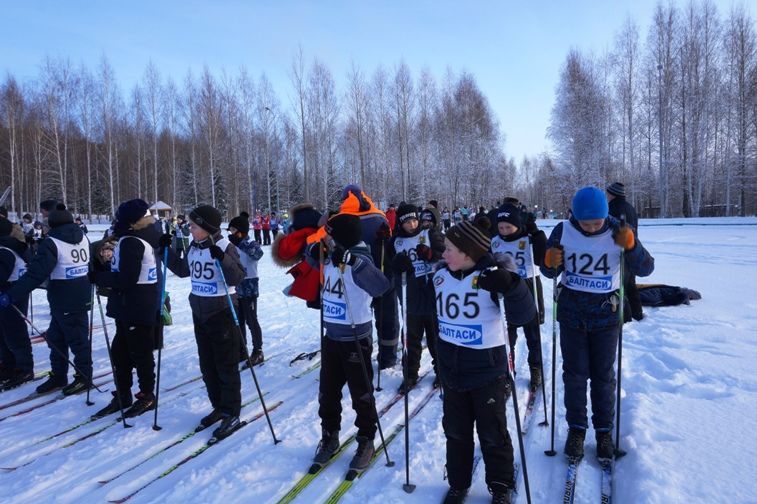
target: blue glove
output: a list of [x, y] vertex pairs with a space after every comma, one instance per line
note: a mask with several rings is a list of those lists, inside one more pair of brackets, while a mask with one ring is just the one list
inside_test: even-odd
[[1, 294], [0, 295], [0, 307], [5, 308], [9, 307], [12, 303], [12, 301], [10, 297], [7, 293], [3, 293]]

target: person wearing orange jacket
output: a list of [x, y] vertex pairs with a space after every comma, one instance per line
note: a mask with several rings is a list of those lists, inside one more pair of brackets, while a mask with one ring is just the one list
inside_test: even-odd
[[[396, 292], [394, 286], [392, 269], [389, 264], [387, 251], [392, 232], [387, 217], [373, 202], [363, 190], [356, 184], [349, 184], [343, 190], [341, 196], [341, 203], [338, 214], [345, 213], [359, 216], [361, 221], [362, 239], [370, 247], [373, 260], [375, 265], [380, 268], [389, 281], [392, 287], [380, 297], [374, 298], [373, 306], [379, 344], [378, 359], [379, 369], [384, 369], [392, 367], [397, 363], [397, 350], [399, 325]], [[326, 236], [326, 231], [322, 226], [317, 232], [307, 238], [308, 244], [316, 243]]]

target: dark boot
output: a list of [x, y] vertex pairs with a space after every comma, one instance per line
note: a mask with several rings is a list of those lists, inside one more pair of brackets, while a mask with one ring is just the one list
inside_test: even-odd
[[213, 431], [213, 437], [219, 440], [223, 439], [227, 437], [237, 430], [241, 425], [240, 421], [238, 416], [234, 415], [224, 415], [220, 426]]
[[350, 463], [350, 469], [359, 470], [363, 470], [367, 468], [375, 452], [373, 440], [362, 436], [357, 436], [356, 438], [358, 445], [356, 452]]
[[0, 364], [0, 383], [4, 382], [8, 380], [13, 376], [14, 370], [12, 367], [5, 366]]
[[223, 419], [223, 413], [217, 409], [213, 409], [211, 412], [200, 420], [200, 426], [206, 428]]
[[541, 366], [537, 365], [538, 366], [530, 366], [530, 389], [533, 391], [537, 390], [541, 386], [543, 378], [541, 370]]
[[324, 465], [335, 453], [338, 449], [340, 445], [338, 437], [340, 431], [329, 432], [323, 429], [321, 441], [319, 443], [314, 459], [314, 463], [321, 465]]
[[434, 389], [436, 389], [440, 388], [441, 384], [440, 379], [438, 375], [435, 375], [435, 377], [432, 385]]
[[566, 457], [576, 459], [582, 458], [584, 454], [584, 449], [585, 429], [573, 428], [569, 428], [568, 436], [566, 440], [564, 451]]
[[464, 503], [468, 493], [468, 489], [457, 489], [450, 487], [444, 499], [443, 504], [460, 504]]
[[36, 388], [36, 392], [40, 394], [47, 393], [59, 388], [65, 387], [67, 384], [67, 380], [66, 376], [60, 377], [56, 375], [51, 372], [47, 380], [37, 387]]
[[491, 504], [510, 504], [514, 487], [500, 482], [494, 482], [488, 485], [488, 489], [492, 497]]
[[[113, 397], [109, 404], [91, 416], [91, 419], [94, 420], [101, 418], [120, 411], [120, 406], [119, 401], [114, 392]], [[130, 406], [132, 400], [124, 401], [122, 406], [126, 407]]]
[[72, 395], [83, 392], [87, 389], [88, 385], [88, 380], [84, 377], [78, 374], [74, 374], [74, 381], [70, 384], [63, 387], [62, 393], [67, 396]]
[[398, 389], [398, 393], [403, 395], [407, 393], [408, 391], [414, 389], [418, 381], [418, 377], [410, 377], [407, 379], [402, 381], [402, 382]]
[[13, 370], [15, 371], [12, 374], [7, 380], [2, 383], [2, 388], [6, 390], [10, 389], [15, 388], [25, 383], [34, 379], [34, 373], [30, 371]]
[[154, 410], [156, 406], [156, 402], [154, 394], [150, 392], [145, 393], [143, 392], [136, 393], [137, 401], [124, 413], [124, 417], [129, 418], [139, 416], [147, 411]]
[[614, 458], [614, 445], [611, 432], [609, 431], [604, 431], [602, 432], [596, 432], [597, 456], [600, 462], [609, 461]]

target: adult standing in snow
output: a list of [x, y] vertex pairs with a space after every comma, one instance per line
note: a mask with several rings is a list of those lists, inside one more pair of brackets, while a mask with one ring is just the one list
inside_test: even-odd
[[[28, 269], [0, 299], [0, 306], [6, 307], [24, 302], [32, 290], [48, 280], [47, 296], [50, 307], [51, 319], [46, 338], [50, 350], [50, 358], [52, 370], [48, 379], [36, 389], [38, 393], [49, 392], [62, 387], [64, 396], [84, 391], [91, 379], [92, 362], [88, 339], [88, 312], [91, 308], [91, 285], [88, 278], [90, 242], [74, 221], [72, 214], [61, 203], [48, 216], [49, 235], [39, 243], [37, 253], [29, 264]], [[76, 369], [73, 382], [68, 384], [68, 374], [69, 362], [67, 358], [69, 349], [73, 352]]]
[[[635, 208], [626, 199], [625, 187], [623, 183], [615, 182], [606, 188], [606, 192], [609, 205], [609, 214], [619, 220], [624, 216], [625, 220], [638, 236], [638, 218]], [[631, 316], [638, 321], [643, 319], [643, 310], [639, 293], [636, 284], [635, 276], [628, 271], [624, 280], [625, 294], [629, 302]]]
[[262, 244], [262, 217], [260, 211], [257, 211], [252, 221], [252, 225], [254, 234], [254, 239], [257, 243]]
[[592, 423], [596, 434], [598, 459], [613, 459], [614, 449], [612, 434], [614, 416], [616, 378], [614, 369], [620, 326], [618, 315], [621, 257], [625, 258], [624, 268], [639, 276], [648, 276], [654, 270], [654, 260], [637, 239], [630, 225], [622, 225], [608, 214], [608, 203], [603, 191], [595, 187], [585, 187], [576, 192], [572, 201], [572, 217], [556, 225], [549, 237], [542, 272], [548, 279], [560, 274], [562, 287], [559, 294], [557, 318], [560, 324], [560, 343], [563, 362], [564, 400], [569, 431], [565, 446], [565, 455], [571, 458], [582, 458], [585, 434], [588, 427], [586, 388], [589, 381], [591, 390]]
[[[116, 388], [112, 401], [93, 416], [98, 418], [120, 411], [120, 405], [130, 408], [123, 414], [126, 418], [137, 416], [155, 408], [155, 367], [153, 351], [157, 346], [160, 327], [161, 270], [155, 251], [161, 236], [159, 227], [155, 225], [155, 219], [148, 211], [149, 206], [144, 200], [134, 199], [123, 203], [117, 208], [114, 231], [118, 240], [113, 253], [110, 270], [97, 272], [94, 276], [98, 288], [108, 290], [107, 315], [116, 321], [116, 331], [111, 348]], [[132, 405], [131, 389], [133, 382], [132, 372], [136, 369], [140, 391], [136, 393], [136, 402]]]
[[[365, 192], [358, 185], [350, 184], [345, 187], [341, 195], [341, 203], [339, 213], [351, 214], [360, 217], [362, 231], [362, 239], [370, 248], [374, 264], [383, 271], [392, 286], [393, 274], [387, 256], [387, 251], [392, 232], [385, 214], [377, 208]], [[393, 287], [381, 296], [374, 299], [373, 306], [379, 341], [378, 362], [380, 370], [395, 366], [397, 360], [398, 330], [397, 300], [395, 291]], [[321, 228], [318, 232], [308, 238], [308, 243], [312, 244], [326, 236], [325, 228]]]

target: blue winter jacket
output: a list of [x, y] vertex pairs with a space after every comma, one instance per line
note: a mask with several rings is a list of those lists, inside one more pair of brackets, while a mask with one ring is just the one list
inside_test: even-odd
[[[611, 327], [617, 325], [619, 321], [618, 311], [613, 311], [613, 298], [617, 294], [613, 292], [604, 294], [596, 293], [590, 293], [574, 290], [563, 286], [559, 286], [557, 318], [559, 322], [573, 328], [592, 331]], [[633, 249], [625, 252], [625, 269], [627, 273], [642, 277], [650, 275], [654, 269], [654, 259], [637, 238]], [[559, 245], [566, 221], [556, 224], [547, 242], [547, 249]], [[602, 229], [595, 234], [604, 233], [609, 227], [616, 231], [621, 223], [612, 217], [608, 217]], [[559, 267], [556, 271], [541, 265], [541, 271], [546, 278], [554, 278], [562, 273], [564, 267]], [[585, 236], [590, 236], [581, 229], [576, 219], [572, 218], [566, 225], [571, 225]]]

